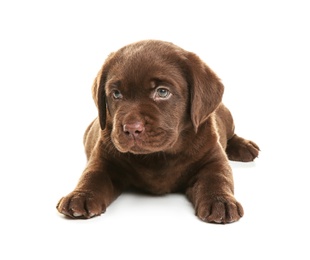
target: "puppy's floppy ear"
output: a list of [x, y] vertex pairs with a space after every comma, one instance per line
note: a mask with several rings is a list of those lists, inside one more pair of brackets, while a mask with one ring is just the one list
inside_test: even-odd
[[103, 77], [102, 79], [103, 73], [103, 66], [99, 72], [98, 72], [97, 76], [94, 81], [92, 88], [92, 95], [95, 103], [98, 109], [98, 114], [99, 118], [100, 126], [102, 130], [105, 128], [106, 122], [106, 106], [105, 87], [105, 83]]
[[104, 130], [106, 125], [106, 116], [107, 110], [105, 88], [106, 81], [108, 72], [110, 65], [110, 61], [113, 54], [114, 53], [111, 53], [106, 60], [99, 72], [98, 72], [97, 76], [94, 81], [92, 88], [92, 95], [95, 103], [98, 109], [98, 113], [100, 125], [101, 129]]
[[218, 106], [221, 102], [224, 90], [224, 87], [220, 80], [214, 72], [195, 54], [189, 52], [187, 56], [187, 60], [189, 64], [188, 70], [190, 94], [190, 99], [191, 119], [195, 129], [197, 131], [200, 124], [204, 122], [208, 117]]

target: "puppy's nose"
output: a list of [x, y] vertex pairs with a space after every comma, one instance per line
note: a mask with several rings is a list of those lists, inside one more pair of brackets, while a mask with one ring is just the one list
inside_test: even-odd
[[123, 125], [123, 132], [127, 135], [131, 135], [135, 137], [136, 137], [143, 133], [145, 129], [144, 126], [145, 125], [141, 122], [134, 122], [136, 123], [132, 123]]

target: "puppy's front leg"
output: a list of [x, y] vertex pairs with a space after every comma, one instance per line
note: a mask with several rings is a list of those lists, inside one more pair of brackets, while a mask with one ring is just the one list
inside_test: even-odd
[[187, 189], [186, 194], [193, 204], [195, 208], [196, 214], [200, 219], [206, 222], [221, 223], [230, 223], [239, 220], [243, 215], [243, 209], [240, 203], [235, 200], [233, 193], [233, 183], [232, 172], [227, 160], [223, 159], [211, 164], [208, 164], [200, 170], [193, 180], [193, 184]]
[[101, 162], [97, 160], [90, 160], [83, 174], [80, 179], [78, 184], [74, 191], [62, 198], [59, 202], [57, 206], [58, 211], [63, 214], [70, 217], [75, 218], [90, 218], [101, 214], [105, 212], [107, 206], [121, 193], [121, 189], [115, 185], [113, 183], [107, 172], [106, 162]]

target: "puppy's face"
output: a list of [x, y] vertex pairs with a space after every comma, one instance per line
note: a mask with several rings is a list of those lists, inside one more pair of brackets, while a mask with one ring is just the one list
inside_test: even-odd
[[[208, 99], [202, 100], [200, 95], [205, 95], [209, 92], [198, 90], [199, 86], [195, 86], [206, 79], [199, 78], [207, 76], [193, 73], [190, 58], [197, 58], [199, 63], [193, 66], [204, 67], [202, 62], [196, 57], [172, 44], [156, 41], [145, 41], [129, 45], [110, 55], [99, 74], [94, 86], [94, 97], [98, 106], [101, 129], [105, 128], [106, 120], [112, 120], [111, 139], [115, 147], [121, 152], [125, 153], [144, 154], [173, 150], [180, 138], [180, 134], [185, 128], [193, 127], [197, 129], [199, 125], [209, 114], [220, 102], [220, 98], [203, 105]], [[209, 74], [208, 79], [212, 80]], [[193, 106], [193, 102], [198, 103]], [[109, 113], [108, 118], [105, 113]]]
[[112, 118], [113, 126], [111, 136], [112, 141], [117, 149], [122, 152], [128, 152], [140, 154], [151, 153], [166, 150], [174, 146], [178, 139], [180, 131], [185, 127], [185, 123], [189, 121], [188, 105], [188, 92], [187, 83], [184, 78], [180, 69], [166, 61], [163, 56], [140, 51], [140, 52], [120, 55], [117, 62], [110, 70], [108, 74], [105, 89], [106, 101], [109, 112]]

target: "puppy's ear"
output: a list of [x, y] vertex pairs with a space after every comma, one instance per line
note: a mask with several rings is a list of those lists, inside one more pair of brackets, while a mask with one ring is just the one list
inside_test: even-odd
[[188, 76], [189, 76], [190, 99], [191, 119], [195, 129], [197, 131], [200, 124], [202, 124], [214, 110], [218, 107], [221, 102], [224, 90], [224, 87], [220, 80], [217, 76], [196, 54], [192, 53], [188, 53], [187, 57], [189, 62], [189, 72]]
[[101, 129], [104, 130], [106, 125], [106, 116], [107, 110], [105, 88], [106, 81], [108, 72], [110, 65], [110, 61], [113, 54], [114, 53], [111, 53], [106, 60], [99, 72], [98, 72], [97, 76], [94, 81], [92, 88], [92, 95], [95, 103], [98, 109], [98, 113], [100, 125]]
[[105, 86], [105, 81], [102, 76], [103, 76], [103, 68], [98, 72], [97, 76], [94, 81], [92, 88], [92, 95], [95, 103], [98, 109], [98, 114], [99, 118], [100, 126], [102, 130], [105, 128], [106, 122], [106, 105]]

